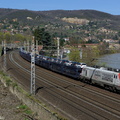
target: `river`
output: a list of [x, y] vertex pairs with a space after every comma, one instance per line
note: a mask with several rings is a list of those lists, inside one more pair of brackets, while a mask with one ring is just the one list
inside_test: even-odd
[[115, 68], [120, 69], [120, 53], [118, 53], [114, 54], [106, 55], [102, 57], [98, 60], [98, 64], [101, 65], [105, 65], [107, 67]]

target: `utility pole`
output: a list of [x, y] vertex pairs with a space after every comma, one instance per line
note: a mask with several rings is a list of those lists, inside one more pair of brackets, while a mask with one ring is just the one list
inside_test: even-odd
[[59, 49], [60, 51], [59, 46], [59, 38], [57, 38], [57, 60], [59, 57], [60, 53]]
[[27, 40], [27, 52], [29, 52], [29, 40]]
[[36, 40], [36, 54], [39, 54], [38, 49], [38, 40]]
[[4, 41], [2, 41], [2, 49], [4, 46]]
[[64, 52], [63, 48], [62, 48], [60, 56], [60, 59], [64, 58], [63, 57], [63, 52]]
[[7, 66], [6, 61], [6, 41], [5, 39], [3, 45], [4, 43], [3, 47], [4, 45], [4, 65], [3, 63], [4, 67], [4, 71], [6, 72], [6, 64]]
[[35, 47], [34, 42], [34, 38], [33, 36], [31, 48], [32, 52], [31, 53], [31, 91], [30, 89], [31, 94], [34, 94], [35, 96]]
[[26, 41], [24, 41], [24, 45], [22, 46], [24, 46], [24, 50], [27, 51], [26, 46]]
[[80, 50], [80, 59], [82, 59], [82, 47]]

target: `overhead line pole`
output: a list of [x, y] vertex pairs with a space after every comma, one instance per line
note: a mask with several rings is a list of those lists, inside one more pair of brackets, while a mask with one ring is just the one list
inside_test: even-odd
[[35, 47], [34, 42], [35, 44], [34, 38], [34, 36], [32, 40], [31, 51], [32, 49], [31, 56], [31, 91], [30, 89], [31, 94], [34, 94], [35, 96]]
[[38, 49], [38, 40], [36, 40], [36, 54], [39, 54]]
[[60, 45], [59, 40], [61, 39], [57, 38], [57, 60], [59, 57], [60, 53], [59, 49], [60, 51], [60, 46], [59, 43]]
[[27, 40], [27, 52], [29, 52], [29, 40]]
[[3, 63], [4, 67], [4, 71], [6, 72], [6, 40], [4, 40], [4, 65]]
[[82, 59], [82, 56], [83, 52], [81, 47], [80, 52], [80, 59]]

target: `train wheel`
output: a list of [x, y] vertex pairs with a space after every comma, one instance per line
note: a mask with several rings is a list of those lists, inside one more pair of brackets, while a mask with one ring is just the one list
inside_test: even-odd
[[113, 92], [115, 92], [116, 94], [117, 90], [114, 86], [113, 88]]
[[114, 90], [112, 86], [109, 86], [109, 90], [112, 91]]
[[106, 85], [104, 85], [104, 88], [107, 90], [110, 88]]

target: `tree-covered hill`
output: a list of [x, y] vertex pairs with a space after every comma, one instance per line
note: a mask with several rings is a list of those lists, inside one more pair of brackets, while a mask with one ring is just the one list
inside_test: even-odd
[[94, 10], [52, 10], [50, 11], [40, 11], [37, 13], [43, 13], [49, 16], [62, 18], [65, 17], [72, 17], [85, 18], [90, 20], [97, 19], [115, 19], [116, 16], [106, 13]]
[[97, 43], [102, 41], [105, 39], [107, 39], [120, 40], [120, 15], [112, 15], [104, 12], [93, 10], [61, 10], [41, 11], [22, 10], [16, 9], [2, 9], [1, 7], [0, 12], [0, 30], [1, 32], [8, 31], [13, 34], [17, 34], [18, 33], [26, 35], [32, 35], [33, 31], [38, 27], [41, 28], [45, 28], [45, 30], [49, 32], [52, 36], [56, 37], [65, 38], [69, 38], [72, 44], [88, 42], [89, 43]]
[[[69, 23], [70, 22], [63, 21], [62, 18], [72, 18], [85, 19], [93, 21], [101, 21], [101, 26], [104, 25], [102, 26], [107, 27], [109, 26], [110, 29], [114, 29], [118, 30], [120, 27], [120, 18], [119, 14], [117, 17], [117, 15], [113, 15], [106, 13], [94, 10], [59, 10], [43, 11], [34, 11], [26, 10], [10, 9], [2, 9], [1, 7], [0, 12], [0, 20], [2, 20], [7, 19], [5, 18], [12, 20], [10, 19], [14, 19], [16, 18], [20, 21], [22, 22], [29, 23], [32, 25], [38, 25], [42, 23], [46, 24], [50, 23], [54, 24], [58, 23], [56, 24], [64, 24], [68, 25]], [[103, 25], [103, 21], [107, 21], [107, 24], [109, 24], [108, 26], [104, 24]], [[28, 17], [32, 19], [27, 19]]]

